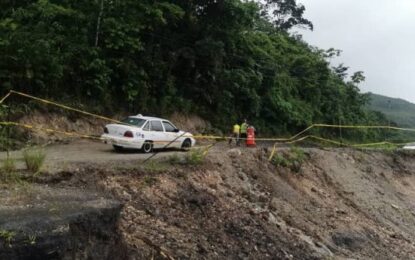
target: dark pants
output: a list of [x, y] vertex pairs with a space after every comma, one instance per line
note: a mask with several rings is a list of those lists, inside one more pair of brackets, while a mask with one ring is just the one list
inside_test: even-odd
[[240, 141], [243, 141], [241, 142], [246, 143], [247, 133], [241, 133], [240, 136]]
[[237, 145], [239, 145], [239, 141], [240, 141], [239, 137], [239, 133], [232, 133], [231, 138], [229, 138], [229, 144], [231, 144], [233, 139], [235, 139], [236, 146]]

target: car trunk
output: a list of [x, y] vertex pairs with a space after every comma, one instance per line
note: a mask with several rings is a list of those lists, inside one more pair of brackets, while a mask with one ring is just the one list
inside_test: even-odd
[[120, 137], [124, 136], [124, 133], [129, 130], [132, 130], [132, 127], [124, 125], [118, 124], [110, 124], [106, 126], [109, 135]]

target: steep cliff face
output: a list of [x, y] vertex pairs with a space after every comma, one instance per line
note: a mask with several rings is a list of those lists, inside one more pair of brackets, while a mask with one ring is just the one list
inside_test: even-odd
[[119, 252], [122, 247], [117, 230], [118, 219], [122, 204], [114, 200], [105, 199], [95, 194], [88, 193], [75, 189], [52, 189], [35, 185], [30, 187], [26, 194], [19, 196], [15, 202], [7, 201], [0, 207], [0, 259], [106, 259], [119, 256]]

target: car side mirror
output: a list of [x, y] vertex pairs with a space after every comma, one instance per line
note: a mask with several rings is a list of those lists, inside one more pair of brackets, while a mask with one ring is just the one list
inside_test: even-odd
[[180, 130], [176, 128], [175, 130], [174, 128], [174, 132], [178, 133]]

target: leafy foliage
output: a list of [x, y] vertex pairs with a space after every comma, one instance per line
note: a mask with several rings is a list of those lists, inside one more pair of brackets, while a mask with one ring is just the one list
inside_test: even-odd
[[305, 7], [301, 4], [297, 4], [296, 0], [266, 0], [266, 7], [272, 7], [272, 13], [275, 18], [276, 19], [272, 19], [277, 27], [283, 30], [288, 30], [295, 26], [300, 26], [305, 27], [313, 31], [313, 26], [312, 22], [304, 18], [303, 15], [305, 11]]
[[325, 51], [310, 46], [299, 37], [290, 35], [287, 31], [294, 26], [304, 26], [312, 29], [312, 23], [303, 17], [305, 7], [292, 0], [268, 0], [263, 5], [252, 1], [230, 0], [208, 1], [169, 0], [126, 0], [120, 1], [100, 0], [58, 1], [54, 0], [24, 1], [13, 1], [8, 0], [0, 2], [0, 94], [13, 89], [55, 99], [68, 99], [75, 103], [88, 104], [95, 109], [108, 113], [123, 110], [127, 112], [166, 115], [176, 111], [197, 113], [223, 130], [228, 129], [231, 123], [246, 117], [264, 134], [283, 134], [300, 130], [312, 123], [332, 123], [353, 124], [377, 122], [382, 119], [379, 115], [366, 112], [367, 97], [359, 93], [357, 84], [363, 80], [363, 74], [357, 73], [350, 82], [345, 82], [347, 67], [330, 68], [328, 59], [335, 55], [339, 55], [339, 51], [332, 49]]

